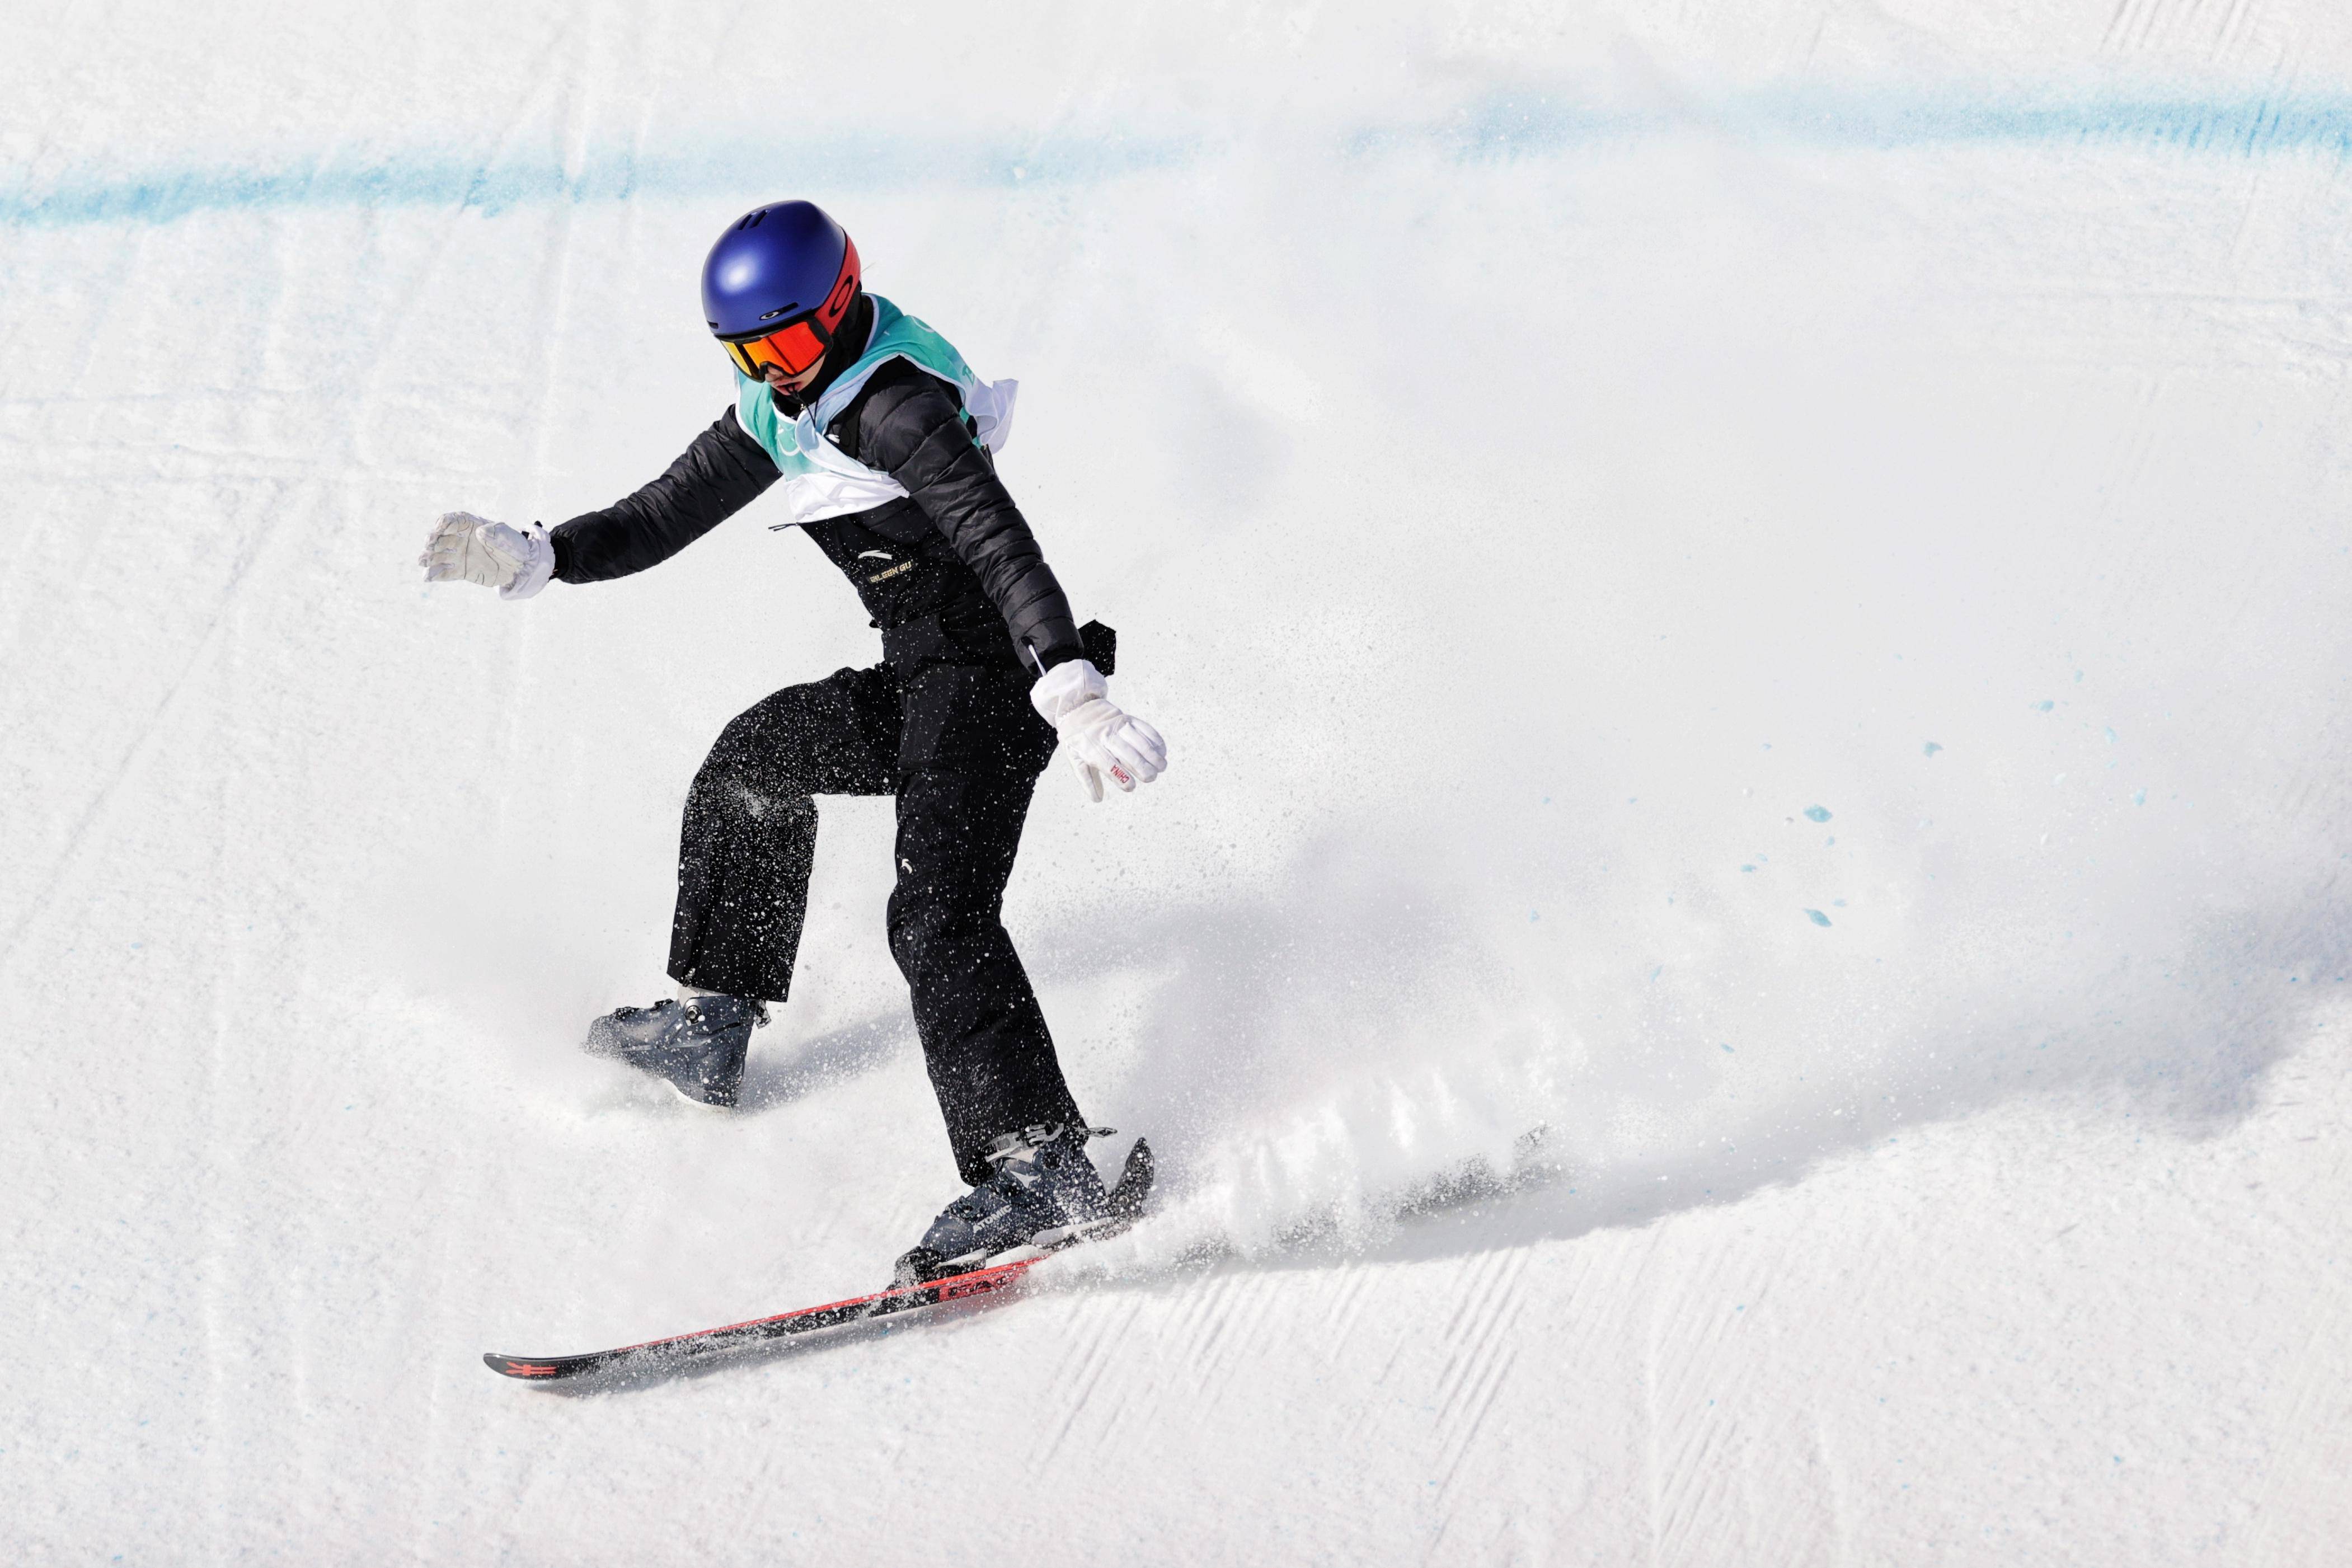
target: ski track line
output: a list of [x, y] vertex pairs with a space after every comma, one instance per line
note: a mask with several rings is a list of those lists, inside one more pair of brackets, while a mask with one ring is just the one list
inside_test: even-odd
[[1660, 1312], [1663, 1309], [1657, 1293], [1646, 1288], [1651, 1263], [1662, 1244], [1654, 1228], [1647, 1234], [1639, 1248], [1630, 1254], [1622, 1272], [1629, 1276], [1618, 1289], [1618, 1281], [1612, 1280], [1611, 1300], [1633, 1300], [1642, 1303], [1642, 1453], [1647, 1506], [1644, 1561], [1654, 1568], [1661, 1560], [1664, 1511], [1664, 1472], [1659, 1449], [1661, 1425], [1659, 1408]]
[[[1127, 1429], [1131, 1426], [1147, 1428], [1154, 1412], [1161, 1407], [1157, 1395], [1164, 1382], [1151, 1352], [1161, 1342], [1155, 1336], [1141, 1340], [1137, 1365], [1141, 1373], [1140, 1386], [1129, 1385], [1112, 1405], [1096, 1441], [1096, 1454], [1119, 1453], [1129, 1441]], [[1139, 1321], [1147, 1308], [1145, 1300], [1137, 1300], [1128, 1310], [1129, 1321]]]
[[1258, 1346], [1267, 1342], [1262, 1331], [1268, 1321], [1281, 1310], [1285, 1283], [1269, 1271], [1258, 1271], [1234, 1289], [1232, 1310], [1222, 1314], [1203, 1371], [1201, 1393], [1222, 1394], [1247, 1361], [1255, 1359]]
[[1227, 1271], [1213, 1277], [1204, 1289], [1179, 1321], [1186, 1338], [1179, 1363], [1190, 1371], [1188, 1393], [1191, 1396], [1196, 1425], [1202, 1418], [1202, 1409], [1219, 1375], [1218, 1350], [1226, 1337], [1236, 1304], [1232, 1300], [1244, 1289], [1237, 1273]]
[[[2312, 1468], [2327, 1476], [2337, 1458], [2352, 1458], [2352, 1427], [2321, 1415], [2321, 1401], [2333, 1400], [2341, 1410], [2347, 1398], [2340, 1380], [2308, 1370], [2300, 1379], [2288, 1418], [2279, 1429], [2285, 1442], [2307, 1441], [2322, 1447]], [[2272, 1505], [2284, 1466], [2265, 1466], [2249, 1514], [2254, 1543], [2248, 1561], [2271, 1562], [2279, 1532], [2279, 1512]], [[2339, 1134], [2335, 1144], [2339, 1151], [2326, 1177], [2312, 1184], [2341, 1194], [2352, 1177], [2352, 1141], [2340, 1137], [2348, 1130], [2339, 1113], [2320, 1132]], [[2293, 1364], [2305, 1369], [2320, 1369], [2327, 1365], [2324, 1349], [2333, 1341], [2335, 1326], [2322, 1314], [2315, 1314], [2313, 1326]], [[2308, 1093], [2310, 1079], [2307, 1069], [2282, 1081], [2274, 1107], [2282, 1109], [2305, 1104], [2303, 1100], [2286, 1100], [2285, 1090]], [[2340, 1473], [2323, 1484], [2341, 1485]], [[2326, 1238], [2313, 1237], [2315, 1243], [2326, 1247]]]
[[1708, 1417], [1691, 1408], [1696, 1396], [1687, 1385], [1698, 1364], [1721, 1364], [1719, 1358], [1701, 1353], [1715, 1350], [1723, 1331], [1719, 1321], [1710, 1326], [1696, 1321], [1691, 1299], [1710, 1300], [1722, 1294], [1716, 1282], [1722, 1267], [1719, 1255], [1706, 1258], [1696, 1275], [1683, 1271], [1675, 1280], [1675, 1303], [1663, 1350], [1661, 1373], [1669, 1428], [1664, 1435], [1667, 1462], [1661, 1478], [1664, 1510], [1660, 1526], [1662, 1545], [1668, 1562], [1707, 1562], [1709, 1542], [1700, 1539], [1709, 1521], [1722, 1517], [1727, 1493], [1735, 1489], [1734, 1468], [1724, 1454], [1727, 1420]]
[[[1439, 1406], [1434, 1422], [1443, 1444], [1453, 1451], [1440, 1480], [1442, 1499], [1469, 1451], [1517, 1358], [1517, 1341], [1513, 1332], [1524, 1305], [1517, 1290], [1531, 1253], [1528, 1247], [1519, 1247], [1484, 1256], [1465, 1280], [1454, 1319], [1445, 1333], [1450, 1352], [1438, 1377]], [[1465, 1345], [1464, 1331], [1465, 1318], [1469, 1332]]]
[[74, 826], [29, 907], [12, 930], [0, 957], [0, 974], [5, 974], [20, 956], [32, 929], [47, 916], [68, 880], [72, 867], [85, 842], [108, 810], [122, 784], [150, 757], [155, 740], [190, 682], [209, 665], [228, 611], [252, 559], [249, 551], [232, 573], [191, 652], [179, 660], [179, 669]]
[[1828, 1426], [1818, 1400], [1809, 1395], [1806, 1401], [1807, 1439], [1816, 1469], [1822, 1479], [1821, 1494], [1827, 1503], [1827, 1542], [1833, 1563], [1843, 1564], [1853, 1561], [1855, 1540], [1852, 1480], [1833, 1454]]
[[[1439, 1469], [1436, 1503], [1440, 1525], [1423, 1561], [1434, 1561], [1459, 1516], [1460, 1500], [1454, 1489], [1465, 1461], [1476, 1447], [1487, 1417], [1517, 1363], [1516, 1328], [1525, 1302], [1517, 1289], [1533, 1248], [1522, 1247], [1482, 1255], [1458, 1283], [1456, 1310], [1444, 1333], [1450, 1351], [1438, 1376], [1439, 1404], [1433, 1424]], [[1468, 1343], [1462, 1343], [1466, 1322]]]
[[1053, 1434], [1035, 1452], [1034, 1460], [1040, 1467], [1052, 1463], [1082, 1415], [1092, 1411], [1095, 1394], [1114, 1358], [1114, 1349], [1134, 1320], [1141, 1303], [1135, 1296], [1124, 1293], [1118, 1297], [1092, 1294], [1073, 1299], [1076, 1309], [1072, 1314], [1083, 1332], [1076, 1336], [1075, 1355], [1066, 1351], [1057, 1364], [1048, 1403], [1060, 1405], [1065, 1414]]
[[[243, 1318], [228, 1298], [234, 1242], [215, 1203], [199, 1202], [204, 1242], [199, 1257], [199, 1293], [207, 1383], [205, 1405], [204, 1516], [211, 1540], [211, 1555], [217, 1561], [226, 1561], [233, 1540], [228, 1464], [231, 1369], [226, 1365], [231, 1317]], [[230, 1065], [226, 1028], [216, 1028], [206, 1050], [202, 1085], [205, 1168], [209, 1173], [235, 1172], [235, 1140], [224, 1128], [234, 1098], [226, 1082]], [[173, 688], [174, 696], [193, 672], [193, 666]]]
[[1336, 1363], [1356, 1334], [1369, 1303], [1377, 1297], [1372, 1288], [1374, 1274], [1372, 1267], [1351, 1261], [1338, 1270], [1337, 1289], [1324, 1318], [1326, 1353]]
[[1273, 1310], [1281, 1286], [1267, 1270], [1230, 1268], [1190, 1301], [1177, 1326], [1184, 1336], [1172, 1359], [1187, 1374], [1181, 1378], [1192, 1414], [1194, 1433], [1211, 1434], [1222, 1418], [1223, 1394], [1239, 1364], [1255, 1354], [1259, 1328]]

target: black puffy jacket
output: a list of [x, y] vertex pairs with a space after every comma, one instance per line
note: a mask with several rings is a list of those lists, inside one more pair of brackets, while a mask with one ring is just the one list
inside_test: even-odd
[[[1020, 511], [998, 478], [953, 387], [902, 359], [883, 365], [825, 429], [846, 456], [891, 476], [908, 494], [872, 510], [804, 524], [804, 531], [850, 578], [887, 644], [946, 634], [992, 663], [1003, 658], [1050, 667], [1084, 652], [1066, 599]], [[612, 579], [642, 571], [669, 558], [754, 500], [781, 476], [773, 461], [740, 424], [731, 405], [661, 476], [611, 507], [573, 518], [551, 530], [556, 578], [574, 584]], [[825, 375], [801, 395], [812, 399], [861, 353], [873, 321], [870, 303], [862, 298], [834, 350]], [[999, 618], [1010, 639], [974, 632]]]

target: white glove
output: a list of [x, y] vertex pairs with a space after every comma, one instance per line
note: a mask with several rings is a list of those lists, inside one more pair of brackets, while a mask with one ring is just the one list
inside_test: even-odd
[[1151, 783], [1166, 767], [1166, 746], [1160, 735], [1148, 723], [1123, 711], [1108, 700], [1106, 679], [1090, 661], [1081, 658], [1056, 665], [1034, 684], [1030, 699], [1040, 714], [1054, 724], [1092, 801], [1103, 800], [1102, 774], [1108, 773], [1122, 792], [1132, 792], [1138, 782]]
[[523, 599], [532, 596], [549, 582], [555, 565], [553, 548], [543, 528], [536, 524], [521, 531], [462, 511], [443, 514], [428, 538], [425, 552], [418, 558], [427, 583], [461, 580], [498, 588], [503, 599]]

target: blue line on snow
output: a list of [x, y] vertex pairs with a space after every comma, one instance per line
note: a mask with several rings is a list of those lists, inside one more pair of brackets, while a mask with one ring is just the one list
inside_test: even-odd
[[[519, 205], [626, 201], [635, 196], [757, 198], [792, 172], [821, 172], [808, 188], [997, 188], [1099, 183], [1199, 162], [1208, 149], [1202, 140], [1108, 134], [990, 146], [963, 142], [848, 137], [814, 143], [734, 141], [678, 156], [641, 157], [628, 151], [590, 153], [576, 169], [551, 163], [487, 163], [453, 153], [401, 153], [373, 162], [271, 170], [215, 165], [121, 175], [79, 174], [34, 184], [21, 179], [0, 200], [0, 225], [20, 227], [168, 222], [202, 211], [436, 206], [498, 212]], [[1532, 156], [1693, 132], [1839, 152], [1969, 145], [2134, 145], [2252, 157], [2303, 150], [2352, 156], [2352, 98], [2011, 98], [1790, 89], [1753, 94], [1669, 112], [1604, 110], [1559, 94], [1486, 97], [1446, 121], [1362, 128], [1341, 140], [1341, 151], [1363, 158], [1420, 149], [1469, 163]]]
[[979, 188], [1097, 183], [1192, 161], [1183, 142], [1108, 136], [1007, 149], [874, 139], [823, 143], [723, 143], [689, 156], [642, 158], [627, 152], [591, 153], [576, 171], [551, 163], [487, 164], [451, 154], [401, 154], [374, 162], [269, 171], [220, 167], [161, 171], [118, 178], [80, 176], [0, 195], [0, 226], [29, 226], [165, 222], [205, 211], [425, 206], [472, 208], [494, 214], [519, 205], [624, 202], [638, 195], [679, 198], [720, 195], [756, 200], [803, 170], [822, 173], [803, 185], [886, 190], [942, 185]]
[[1466, 159], [1510, 157], [1698, 130], [1741, 140], [1853, 151], [1979, 144], [2132, 144], [2252, 155], [2305, 149], [2352, 154], [2352, 97], [2137, 98], [2083, 96], [2067, 98], [1782, 89], [1685, 106], [1677, 111], [1623, 112], [1586, 107], [1558, 96], [1497, 96], [1482, 100], [1449, 124], [1407, 131], [1367, 131], [1354, 143], [1364, 152], [1404, 142], [1433, 143]]

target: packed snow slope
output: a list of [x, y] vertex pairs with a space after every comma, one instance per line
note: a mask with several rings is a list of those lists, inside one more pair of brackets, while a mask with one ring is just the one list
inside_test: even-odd
[[[1097, 6], [286, 5], [21, 3], [0, 15], [0, 1553], [11, 1562], [993, 1563], [1038, 1551], [1108, 1563], [2319, 1563], [2352, 1532], [2345, 883], [2352, 654], [2352, 19], [2322, 0]], [[494, 1379], [478, 1352], [592, 1350], [871, 1289], [954, 1184], [883, 927], [888, 803], [825, 802], [815, 905], [795, 994], [757, 1040], [742, 1111], [699, 1114], [575, 1049], [591, 1015], [660, 994], [677, 806], [719, 726], [770, 689], [878, 657], [839, 576], [764, 502], [653, 574], [517, 604], [415, 580], [422, 536], [443, 510], [556, 521], [653, 477], [730, 395], [696, 308], [700, 256], [733, 215], [785, 195], [820, 200], [855, 232], [873, 285], [1024, 389], [1003, 468], [1079, 608], [1123, 633], [1116, 694], [1171, 738], [1166, 778], [1098, 807], [1048, 773], [1007, 905], [1088, 1115], [1157, 1142], [1167, 1199], [1151, 1224], [993, 1310], [584, 1400]]]

